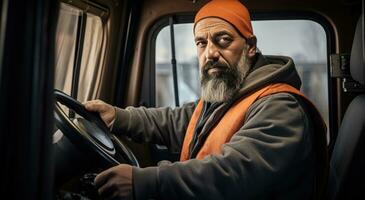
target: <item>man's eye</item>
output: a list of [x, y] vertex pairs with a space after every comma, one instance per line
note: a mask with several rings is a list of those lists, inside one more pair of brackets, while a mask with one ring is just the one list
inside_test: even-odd
[[206, 46], [206, 42], [202, 41], [197, 41], [196, 44], [196, 46], [201, 48], [202, 47]]
[[218, 44], [222, 46], [225, 46], [229, 44], [232, 40], [230, 37], [219, 37], [217, 41]]

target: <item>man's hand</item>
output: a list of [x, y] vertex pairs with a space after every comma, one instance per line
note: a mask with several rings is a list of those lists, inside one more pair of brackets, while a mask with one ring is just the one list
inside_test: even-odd
[[104, 102], [100, 100], [91, 100], [93, 101], [88, 101], [84, 103], [85, 108], [89, 111], [96, 112], [98, 112], [100, 116], [104, 122], [107, 126], [109, 128], [111, 127], [115, 119], [115, 110], [113, 106]]
[[98, 192], [103, 199], [116, 199], [131, 200], [133, 199], [132, 170], [132, 166], [124, 164], [120, 164], [120, 165], [110, 168], [104, 171], [97, 175], [94, 182], [96, 187], [98, 188]]

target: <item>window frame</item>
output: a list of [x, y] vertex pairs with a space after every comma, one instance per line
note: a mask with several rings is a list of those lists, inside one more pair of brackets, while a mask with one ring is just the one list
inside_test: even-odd
[[[269, 12], [257, 12], [253, 11], [251, 15], [252, 21], [287, 20], [309, 20], [318, 23], [325, 31], [327, 41], [327, 74], [328, 94], [329, 136], [330, 141], [329, 145], [330, 149], [334, 144], [337, 134], [339, 121], [338, 114], [338, 99], [337, 80], [330, 75], [330, 55], [336, 53], [336, 49], [337, 47], [335, 29], [330, 21], [324, 16], [318, 13], [307, 11], [291, 11]], [[155, 107], [156, 103], [155, 95], [156, 97], [156, 73], [155, 64], [156, 42], [157, 36], [164, 27], [169, 26], [169, 18], [173, 17], [175, 24], [184, 23], [190, 23], [194, 21], [195, 13], [189, 12], [182, 12], [171, 15], [164, 16], [156, 20], [149, 30], [147, 38], [142, 82], [141, 86], [140, 105], [148, 107]]]
[[[158, 19], [153, 25], [150, 29], [147, 38], [147, 42], [145, 56], [143, 74], [142, 86], [141, 91], [140, 104], [149, 107], [155, 107], [156, 103], [155, 96], [156, 95], [155, 88], [156, 85], [155, 76], [156, 71], [155, 66], [156, 40], [159, 33], [164, 27], [169, 26], [170, 17], [173, 17], [174, 24], [187, 23], [193, 22], [194, 18], [194, 14], [187, 12], [189, 13], [183, 12], [185, 13], [178, 13], [174, 15], [168, 15]], [[153, 76], [149, 75], [153, 74]]]
[[117, 62], [116, 79], [115, 87], [113, 91], [115, 95], [113, 98], [114, 105], [120, 107], [124, 107], [126, 103], [126, 100], [124, 95], [128, 89], [127, 88], [127, 84], [129, 77], [130, 68], [128, 67], [132, 61], [133, 55], [133, 51], [130, 51], [130, 49], [134, 49], [137, 36], [136, 32], [138, 31], [139, 22], [140, 18], [141, 10], [141, 2], [128, 0], [125, 3], [125, 8], [123, 17], [124, 21], [122, 27], [127, 27], [121, 31], [120, 36], [120, 43], [121, 48], [119, 53]]
[[110, 12], [110, 11], [107, 6], [102, 5], [94, 1], [90, 0], [86, 1], [80, 0], [71, 0], [73, 1], [65, 0], [60, 0], [60, 2], [64, 3], [77, 8], [85, 12], [85, 14], [88, 13], [98, 16], [101, 18], [103, 23], [105, 23], [109, 16]]

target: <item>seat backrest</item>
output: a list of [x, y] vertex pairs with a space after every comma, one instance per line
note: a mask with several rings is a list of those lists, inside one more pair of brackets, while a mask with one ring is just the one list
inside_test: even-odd
[[[362, 153], [365, 152], [365, 94], [358, 94], [351, 102], [346, 111], [340, 127], [330, 162], [329, 187], [328, 189], [329, 199], [333, 200], [338, 199], [365, 199], [365, 158]], [[359, 20], [356, 30], [351, 53], [350, 66], [351, 76], [363, 86], [365, 86], [364, 39], [364, 16], [362, 15]]]

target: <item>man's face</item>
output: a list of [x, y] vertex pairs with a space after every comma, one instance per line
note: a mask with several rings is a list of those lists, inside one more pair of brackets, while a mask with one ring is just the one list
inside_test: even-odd
[[221, 19], [220, 18], [209, 18], [203, 19], [196, 24], [195, 29], [195, 41], [197, 48], [199, 62], [202, 91], [202, 100], [210, 102], [225, 102], [233, 97], [241, 87], [242, 82], [246, 76], [249, 69], [247, 54], [249, 48], [245, 40], [236, 30], [231, 24]]

